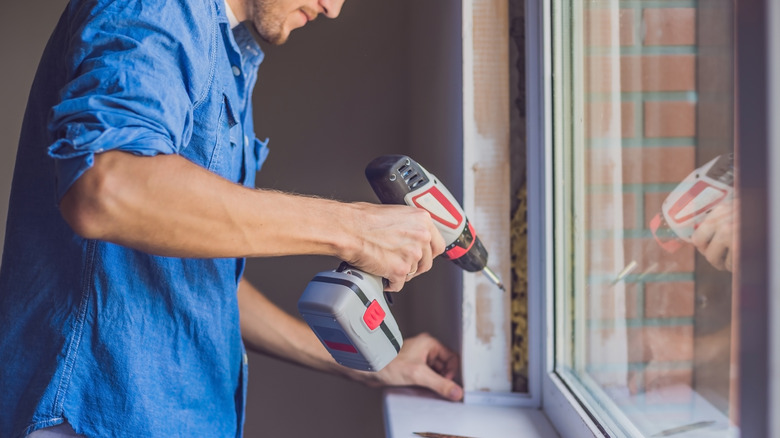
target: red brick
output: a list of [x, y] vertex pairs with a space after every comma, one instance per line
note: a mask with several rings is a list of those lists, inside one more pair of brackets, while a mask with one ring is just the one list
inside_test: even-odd
[[608, 92], [616, 94], [620, 91], [618, 85], [617, 78], [613, 81], [613, 66], [620, 64], [620, 55], [592, 55], [590, 56], [585, 56], [583, 60], [585, 91], [591, 93], [603, 93]]
[[629, 162], [625, 169], [624, 180], [633, 183], [679, 183], [691, 172], [695, 169], [695, 147], [689, 146], [687, 147], [652, 147], [640, 148], [641, 166], [632, 166]]
[[613, 147], [595, 147], [587, 150], [585, 158], [585, 182], [590, 185], [603, 184], [618, 184], [622, 183], [622, 167], [623, 163], [622, 158], [626, 150], [625, 148]]
[[696, 106], [695, 102], [682, 101], [649, 101], [644, 103], [644, 136], [649, 138], [670, 137], [692, 137], [696, 135]]
[[646, 192], [644, 196], [644, 212], [645, 216], [644, 221], [644, 228], [649, 228], [649, 224], [653, 217], [661, 212], [662, 204], [666, 197], [668, 196], [669, 192]]
[[644, 45], [651, 46], [667, 46], [694, 45], [696, 42], [696, 9], [692, 8], [648, 8], [643, 10], [643, 20], [645, 32], [644, 39]]
[[695, 283], [691, 281], [684, 281], [680, 282], [649, 282], [645, 284], [645, 318], [663, 318], [690, 317], [694, 316], [695, 296]]
[[[636, 136], [635, 121], [635, 106], [633, 102], [619, 102], [619, 114], [616, 110], [616, 105], [612, 102], [606, 101], [588, 102], [585, 116], [586, 120], [585, 128], [587, 138], [631, 138]], [[619, 117], [619, 129], [617, 125], [616, 121]], [[616, 132], [618, 128], [620, 131]]]
[[625, 46], [630, 46], [635, 44], [635, 38], [634, 13], [633, 9], [620, 9], [616, 11], [619, 28], [617, 30], [618, 44], [615, 44], [615, 33], [612, 27], [615, 17], [615, 10], [608, 8], [595, 8], [586, 10], [584, 16], [585, 19], [584, 23], [585, 45], [591, 47], [611, 47], [616, 45]]
[[[595, 328], [587, 330], [586, 346], [587, 350], [588, 363], [593, 364], [624, 364], [628, 361], [633, 363], [637, 360], [631, 360], [631, 350], [628, 346], [637, 343], [629, 337], [635, 333], [624, 327], [617, 328]], [[637, 357], [641, 360], [641, 355]]]
[[[586, 92], [593, 92], [651, 92], [694, 91], [696, 87], [696, 55], [631, 55], [625, 56], [595, 55], [585, 57], [584, 62]], [[613, 73], [613, 65], [619, 61], [620, 91], [615, 88], [616, 80]]]
[[[610, 284], [594, 285], [589, 287], [587, 300], [588, 312], [587, 318], [590, 320], [618, 320], [638, 318], [637, 300], [638, 290], [636, 283], [629, 283], [622, 287], [617, 287]], [[622, 302], [620, 305], [618, 300], [622, 295]]]
[[621, 90], [626, 91], [690, 91], [695, 90], [696, 55], [647, 55], [645, 56], [622, 56], [621, 61]]
[[590, 364], [609, 364], [634, 363], [655, 363], [687, 361], [693, 361], [693, 327], [689, 325], [684, 326], [658, 326], [624, 327], [591, 329], [587, 331], [587, 352]]
[[[616, 148], [592, 148], [588, 151], [586, 159], [586, 176], [588, 184], [636, 184], [659, 183], [678, 183], [694, 169], [695, 157], [695, 147], [643, 147], [614, 149]], [[621, 181], [616, 181], [614, 169], [619, 165], [621, 166]], [[616, 150], [621, 151], [618, 156]]]
[[[588, 195], [587, 204], [587, 221], [586, 226], [588, 230], [610, 230], [615, 228], [619, 221], [623, 229], [634, 229], [640, 226], [637, 221], [636, 208], [637, 199], [635, 193], [624, 193], [616, 199], [616, 197], [610, 193], [592, 193]], [[615, 205], [620, 201], [620, 205]]]
[[670, 254], [663, 250], [653, 238], [646, 239], [628, 239], [624, 241], [625, 255], [625, 260], [636, 260], [638, 264], [637, 273], [670, 273], [675, 272], [680, 273], [693, 272], [695, 264], [695, 251], [692, 245], [688, 245], [684, 246], [673, 254]]

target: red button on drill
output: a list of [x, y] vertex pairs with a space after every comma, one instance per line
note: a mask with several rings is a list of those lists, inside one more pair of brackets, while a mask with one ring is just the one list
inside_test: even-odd
[[373, 300], [364, 313], [363, 318], [364, 321], [370, 330], [374, 330], [381, 325], [386, 315], [385, 312], [377, 300]]

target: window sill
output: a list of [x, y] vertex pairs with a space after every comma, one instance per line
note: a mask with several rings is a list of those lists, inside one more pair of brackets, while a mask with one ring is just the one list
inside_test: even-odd
[[384, 410], [386, 438], [402, 438], [415, 437], [414, 432], [431, 432], [443, 434], [453, 434], [469, 437], [516, 437], [521, 430], [522, 436], [528, 438], [555, 438], [559, 436], [541, 410], [517, 407], [481, 405], [448, 402], [434, 396], [429, 392], [413, 389], [395, 389], [384, 391]]

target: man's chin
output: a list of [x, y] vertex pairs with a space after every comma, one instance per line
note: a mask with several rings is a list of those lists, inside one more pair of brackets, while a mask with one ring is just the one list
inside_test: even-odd
[[290, 32], [283, 30], [276, 32], [271, 33], [269, 32], [263, 32], [259, 29], [257, 25], [253, 25], [254, 29], [258, 36], [266, 42], [273, 45], [281, 45], [285, 43], [289, 38]]
[[281, 36], [275, 39], [267, 41], [270, 43], [277, 46], [282, 45], [287, 42], [289, 38], [289, 34], [287, 35]]

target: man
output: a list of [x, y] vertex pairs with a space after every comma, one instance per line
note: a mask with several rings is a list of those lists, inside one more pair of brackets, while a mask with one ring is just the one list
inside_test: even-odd
[[389, 280], [388, 290], [399, 291], [407, 280], [430, 269], [434, 257], [443, 251], [443, 241], [426, 212], [409, 207], [340, 202], [253, 189], [255, 176], [267, 154], [266, 145], [254, 138], [250, 99], [262, 53], [247, 26], [269, 42], [282, 44], [293, 30], [320, 15], [338, 17], [343, 0], [73, 0], [67, 7], [45, 51], [30, 96], [17, 155], [0, 279], [0, 437], [32, 434], [100, 436], [241, 436], [248, 366], [242, 338], [250, 349], [373, 385], [421, 385], [455, 401], [462, 397], [462, 389], [451, 380], [457, 371], [457, 356], [427, 335], [407, 339], [398, 358], [379, 373], [363, 373], [337, 366], [306, 325], [281, 311], [243, 279], [244, 257], [314, 254], [331, 255]]

